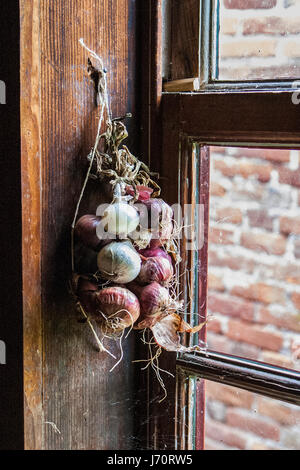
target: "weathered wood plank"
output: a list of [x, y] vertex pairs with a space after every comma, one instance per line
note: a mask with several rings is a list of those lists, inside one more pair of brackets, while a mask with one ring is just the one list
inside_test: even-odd
[[199, 76], [199, 45], [200, 11], [200, 0], [171, 0], [171, 6], [172, 10], [171, 17], [171, 80], [176, 80]]
[[19, 15], [18, 4], [16, 0], [1, 3], [0, 32], [1, 55], [0, 70], [0, 140], [1, 144], [0, 161], [0, 173], [1, 177], [0, 192], [0, 220], [1, 224], [0, 235], [1, 280], [0, 287], [0, 407], [0, 450], [17, 450], [23, 448], [23, 398], [22, 341], [22, 282], [21, 245], [22, 241], [21, 226], [21, 194], [20, 183], [21, 179], [20, 156], [20, 134], [19, 101], [20, 87], [19, 70], [20, 66], [19, 51]]
[[40, 30], [39, 7], [39, 0], [35, 0], [21, 3], [21, 28], [22, 32], [21, 49], [21, 134], [22, 156], [22, 195], [23, 271], [24, 352], [24, 383], [25, 423], [24, 435], [26, 448], [30, 449], [41, 448], [43, 431], [42, 424], [42, 331], [41, 308], [41, 235], [40, 206], [41, 191], [40, 168], [41, 162], [40, 139], [41, 135], [40, 108], [40, 62], [39, 39]]
[[[24, 110], [22, 118], [22, 133], [26, 135], [27, 127], [37, 133], [23, 141], [23, 162], [31, 161], [33, 166], [26, 170], [26, 183], [30, 196], [27, 211], [32, 210], [32, 225], [26, 228], [35, 241], [29, 252], [36, 254], [32, 281], [39, 290], [41, 317], [40, 324], [38, 299], [34, 292], [24, 300], [29, 303], [25, 312], [25, 320], [32, 325], [33, 331], [25, 340], [29, 344], [33, 336], [37, 344], [42, 337], [42, 384], [38, 379], [38, 373], [26, 381], [26, 394], [31, 412], [36, 419], [27, 441], [27, 448], [66, 449], [129, 449], [134, 447], [133, 424], [133, 369], [131, 365], [134, 350], [132, 340], [126, 342], [124, 361], [118, 369], [108, 373], [115, 361], [96, 351], [88, 327], [77, 322], [78, 316], [68, 294], [68, 277], [70, 273], [70, 227], [87, 164], [86, 157], [95, 139], [97, 117], [99, 112], [94, 105], [94, 91], [86, 75], [87, 54], [77, 41], [83, 37], [88, 46], [101, 56], [108, 70], [108, 82], [113, 116], [135, 111], [135, 0], [56, 0], [49, 2], [44, 0], [29, 2], [22, 0], [21, 5], [28, 31], [22, 30], [22, 40], [27, 53], [22, 58], [24, 71], [33, 65], [31, 84], [32, 93], [38, 92], [35, 70], [39, 60], [39, 102], [35, 94], [28, 97], [30, 106]], [[82, 210], [94, 212], [100, 201], [99, 190], [91, 183]], [[24, 44], [31, 35], [30, 29], [38, 28], [39, 38], [32, 47], [32, 56]], [[135, 137], [135, 121], [128, 125], [133, 141]], [[40, 391], [42, 386], [43, 403], [35, 402]], [[32, 371], [33, 355], [25, 357]], [[39, 192], [41, 207], [33, 196]], [[32, 159], [40, 154], [40, 180], [38, 178], [39, 158]], [[119, 349], [114, 345], [111, 349], [118, 355]], [[34, 8], [39, 9], [39, 14], [32, 13]], [[32, 389], [30, 380], [36, 381]], [[38, 17], [39, 25], [34, 24]], [[27, 427], [30, 419], [27, 415]]]
[[180, 131], [195, 138], [198, 142], [207, 143], [215, 142], [224, 143], [255, 143], [257, 147], [261, 144], [292, 145], [299, 144], [299, 133], [300, 129], [299, 118], [299, 108], [293, 104], [292, 99], [293, 91], [255, 92], [240, 91], [235, 93], [219, 92], [186, 94], [182, 93], [163, 94], [162, 102], [165, 108], [177, 106]]

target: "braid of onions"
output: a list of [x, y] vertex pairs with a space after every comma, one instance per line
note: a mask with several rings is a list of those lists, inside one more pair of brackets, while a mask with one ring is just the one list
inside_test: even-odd
[[[73, 226], [75, 260], [72, 281], [72, 292], [89, 325], [92, 321], [102, 337], [96, 340], [101, 351], [109, 351], [102, 345], [105, 338], [121, 341], [125, 331], [150, 329], [158, 348], [180, 352], [194, 350], [198, 347], [188, 348], [180, 344], [180, 332], [196, 333], [203, 325], [193, 328], [182, 319], [180, 314], [183, 310], [183, 303], [174, 297], [174, 290], [175, 268], [174, 253], [167, 252], [174, 233], [172, 208], [160, 196], [160, 190], [149, 168], [132, 155], [126, 146], [119, 147], [128, 134], [122, 117], [114, 120], [108, 119], [106, 132], [97, 139], [93, 152], [95, 159], [89, 165], [90, 176], [98, 180], [107, 200], [106, 208], [99, 214], [82, 214]], [[96, 69], [92, 67], [94, 75]]]

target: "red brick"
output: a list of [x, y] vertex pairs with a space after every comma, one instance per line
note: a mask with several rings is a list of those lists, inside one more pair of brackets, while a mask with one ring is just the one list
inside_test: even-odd
[[207, 381], [205, 388], [205, 393], [207, 398], [219, 401], [225, 404], [237, 407], [249, 409], [251, 408], [254, 398], [253, 393], [240, 389], [234, 389], [230, 386], [218, 383]]
[[204, 450], [207, 451], [214, 450], [212, 451], [221, 450], [235, 450], [230, 447], [223, 444], [205, 436], [205, 445]]
[[276, 163], [288, 163], [290, 160], [290, 150], [272, 149], [260, 149], [244, 148], [240, 148], [235, 155], [238, 157], [257, 158], [265, 160]]
[[280, 437], [280, 427], [275, 423], [269, 422], [268, 420], [258, 417], [254, 417], [250, 412], [241, 410], [233, 409], [228, 409], [226, 423], [230, 426], [244, 430], [255, 434], [260, 436], [261, 438], [274, 440], [275, 441], [279, 441]]
[[285, 304], [286, 296], [285, 291], [281, 288], [262, 283], [257, 283], [247, 286], [249, 287], [236, 286], [232, 288], [231, 294], [239, 296], [252, 301], [263, 302], [261, 303], [270, 304], [277, 303], [281, 304]]
[[223, 175], [231, 178], [235, 176], [235, 175], [239, 175], [245, 178], [249, 178], [251, 176], [255, 176], [259, 181], [264, 182], [269, 182], [270, 178], [272, 167], [268, 165], [260, 165], [247, 162], [240, 162], [233, 164], [229, 165], [222, 160], [214, 160], [214, 168], [222, 172]]
[[232, 342], [232, 346], [230, 350], [230, 354], [241, 357], [245, 357], [249, 359], [258, 360], [260, 355], [260, 349], [256, 346], [241, 342]]
[[293, 302], [296, 309], [300, 311], [300, 293], [294, 292], [292, 295], [292, 302]]
[[207, 332], [220, 333], [222, 332], [222, 328], [221, 324], [219, 320], [215, 318], [211, 318], [208, 322], [207, 325]]
[[295, 240], [294, 243], [294, 255], [298, 260], [300, 257], [300, 240]]
[[217, 249], [215, 252], [212, 248], [209, 252], [209, 266], [227, 267], [233, 270], [241, 270], [245, 272], [252, 272], [257, 263], [256, 263], [251, 259], [246, 257], [240, 256], [220, 256]]
[[280, 220], [280, 232], [286, 235], [293, 234], [291, 233], [298, 235], [300, 234], [300, 217], [281, 217]]
[[248, 210], [247, 213], [249, 219], [249, 223], [251, 227], [257, 227], [264, 228], [264, 229], [272, 231], [273, 227], [273, 219], [272, 217], [268, 215], [268, 211], [266, 210]]
[[236, 34], [238, 25], [238, 20], [235, 18], [231, 18], [233, 17], [228, 18], [224, 17], [221, 22], [220, 27], [220, 34], [223, 35], [228, 35], [232, 36]]
[[265, 233], [256, 233], [251, 232], [247, 233], [242, 233], [241, 240], [241, 245], [252, 250], [258, 251], [262, 251], [272, 255], [281, 255], [285, 253], [286, 245], [286, 239], [281, 235], [277, 235]]
[[262, 361], [269, 364], [275, 365], [279, 367], [287, 368], [291, 369], [293, 366], [293, 360], [289, 357], [287, 357], [282, 354], [270, 351], [263, 351], [262, 354], [261, 361]]
[[210, 146], [210, 151], [211, 155], [214, 153], [222, 154], [226, 154], [228, 149], [228, 147], [220, 146]]
[[207, 343], [210, 350], [214, 350], [223, 353], [243, 357], [254, 360], [259, 360], [259, 358], [261, 351], [259, 348], [253, 345], [232, 340], [223, 335], [221, 331], [215, 333], [211, 331], [208, 322], [207, 333]]
[[251, 448], [246, 450], [266, 451], [267, 450], [281, 450], [280, 447], [278, 449], [274, 448], [274, 446], [271, 447], [264, 444], [260, 442], [253, 442], [255, 443], [251, 444]]
[[300, 284], [300, 265], [294, 264], [283, 265], [278, 265], [274, 266], [273, 273], [273, 278], [280, 280], [284, 280], [286, 282], [293, 284]]
[[218, 222], [225, 223], [237, 224], [238, 225], [242, 223], [242, 213], [240, 209], [226, 207], [228, 208], [221, 208], [217, 209], [216, 214], [216, 218]]
[[282, 35], [292, 34], [296, 34], [300, 33], [300, 22], [298, 18], [291, 18], [285, 19], [278, 17], [272, 17], [258, 18], [254, 18], [248, 19], [244, 22], [243, 29], [243, 35], [261, 34]]
[[208, 288], [211, 290], [213, 290], [217, 291], [224, 292], [225, 289], [222, 278], [211, 273], [209, 273], [208, 276]]
[[[253, 80], [264, 79], [272, 77], [285, 78], [291, 79], [292, 77], [297, 79], [300, 75], [300, 67], [294, 63], [280, 66], [275, 66], [249, 67], [235, 67], [221, 66], [219, 76], [224, 80], [228, 79], [230, 80], [234, 79], [245, 80], [249, 79]], [[245, 65], [246, 61], [243, 62]]]
[[231, 341], [226, 337], [222, 335], [216, 334], [213, 333], [209, 331], [209, 327], [208, 326], [207, 335], [207, 342], [209, 349], [228, 354], [232, 354], [232, 345], [233, 347], [232, 341]]
[[287, 57], [298, 58], [300, 57], [300, 53], [299, 49], [300, 45], [300, 41], [298, 37], [297, 39], [293, 40], [286, 41], [284, 44], [283, 51], [284, 53]]
[[210, 186], [210, 195], [213, 196], [221, 197], [225, 195], [226, 191], [226, 189], [220, 184], [216, 182], [212, 182]]
[[285, 184], [292, 185], [290, 186], [300, 187], [300, 171], [298, 170], [292, 170], [288, 168], [280, 168], [278, 169], [279, 175], [279, 182]]
[[233, 182], [232, 186], [231, 193], [235, 199], [235, 200], [246, 201], [246, 202], [253, 201], [261, 202], [261, 201], [265, 195], [265, 190], [264, 185], [260, 184], [256, 184], [252, 186], [254, 187], [248, 189], [244, 187], [239, 183], [237, 183]]
[[248, 321], [252, 321], [254, 317], [254, 305], [250, 302], [244, 301], [231, 296], [220, 294], [213, 294], [209, 292], [208, 297], [208, 308], [210, 312], [217, 313], [232, 317], [240, 318]]
[[244, 342], [260, 347], [264, 349], [268, 349], [274, 351], [278, 351], [281, 349], [283, 342], [283, 338], [280, 334], [264, 330], [261, 326], [253, 326], [247, 323], [236, 320], [229, 320], [227, 336], [232, 339], [237, 341]]
[[280, 314], [274, 312], [264, 307], [259, 309], [258, 314], [256, 320], [258, 323], [269, 324], [273, 325], [279, 328], [297, 332], [300, 332], [300, 316], [296, 316], [291, 314], [287, 312]]
[[276, 6], [277, 0], [224, 0], [224, 6], [228, 9], [270, 9]]
[[279, 423], [283, 425], [287, 425], [291, 426], [295, 425], [299, 425], [300, 421], [300, 411], [293, 406], [274, 401], [258, 396], [258, 410], [261, 415], [267, 416], [273, 419]]
[[211, 243], [224, 245], [233, 244], [233, 232], [228, 230], [214, 227], [211, 227], [209, 231], [209, 242]]
[[242, 450], [245, 449], [246, 443], [246, 439], [244, 438], [239, 430], [236, 430], [231, 427], [217, 421], [214, 421], [210, 419], [206, 420], [205, 428], [207, 437], [211, 438], [219, 442], [224, 443], [231, 447], [235, 447]]
[[[290, 348], [292, 353], [293, 361], [299, 360], [300, 358], [300, 343], [299, 338], [295, 338], [291, 340], [290, 344]], [[299, 368], [296, 369], [299, 370]]]
[[221, 56], [224, 60], [224, 58], [238, 58], [261, 57], [271, 57], [275, 56], [276, 52], [276, 41], [272, 39], [250, 39], [245, 39], [237, 41], [223, 42], [220, 49]]

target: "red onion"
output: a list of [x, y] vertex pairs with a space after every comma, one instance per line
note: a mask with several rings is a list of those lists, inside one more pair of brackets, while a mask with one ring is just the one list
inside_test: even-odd
[[152, 283], [146, 286], [142, 289], [140, 298], [141, 308], [144, 315], [151, 316], [155, 316], [159, 313], [161, 313], [166, 310], [170, 302], [170, 299], [168, 290], [160, 285], [160, 284], [156, 282], [152, 282]]
[[[153, 194], [153, 189], [150, 188], [142, 185], [137, 185], [136, 188], [137, 193], [138, 197], [138, 201], [145, 201], [150, 199], [152, 192]], [[133, 196], [134, 196], [136, 195], [135, 191], [133, 187], [128, 185], [127, 187], [126, 185], [126, 194]]]
[[157, 256], [148, 258], [142, 262], [142, 264], [139, 276], [137, 277], [137, 281], [143, 284], [147, 284], [155, 281], [162, 285], [168, 285], [173, 275], [173, 268], [170, 260], [162, 256]]
[[164, 243], [166, 241], [159, 238], [152, 238], [149, 243], [148, 247], [152, 250], [153, 249], [155, 249], [160, 248]]
[[132, 282], [128, 287], [132, 291], [133, 291], [140, 301], [141, 313], [140, 321], [135, 325], [135, 329], [141, 329], [153, 326], [159, 319], [168, 314], [170, 310], [176, 309], [178, 305], [170, 296], [168, 290], [156, 282], [154, 282], [144, 287]]
[[[133, 325], [140, 315], [140, 306], [137, 297], [131, 292], [128, 289], [116, 286], [103, 289], [97, 293], [97, 301], [99, 305], [99, 315], [98, 311], [94, 318], [98, 323], [103, 324], [103, 320], [108, 331], [118, 332], [126, 328]], [[105, 320], [103, 317], [104, 314]]]
[[139, 250], [138, 251], [142, 257], [146, 258], [159, 257], [163, 257], [167, 259], [172, 263], [172, 260], [170, 255], [162, 248], [158, 247], [159, 248], [150, 248]]
[[104, 333], [107, 334], [118, 333], [130, 326], [137, 320], [140, 314], [140, 306], [137, 297], [127, 289], [119, 286], [113, 286], [99, 290], [94, 290], [94, 285], [88, 281], [85, 281], [79, 289], [78, 297], [83, 307], [97, 323], [101, 326]]
[[108, 239], [100, 239], [97, 234], [97, 228], [101, 221], [101, 217], [94, 215], [83, 215], [77, 222], [75, 226], [74, 233], [76, 237], [80, 240], [83, 245], [96, 251], [103, 247], [107, 244], [111, 242], [111, 239], [107, 238]]
[[94, 312], [95, 306], [95, 296], [98, 290], [97, 284], [83, 277], [78, 277], [74, 282], [75, 291], [77, 295], [78, 299], [82, 305], [86, 313], [90, 314]]

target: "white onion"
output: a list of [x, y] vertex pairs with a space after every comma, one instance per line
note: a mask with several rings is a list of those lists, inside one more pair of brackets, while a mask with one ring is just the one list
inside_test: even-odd
[[109, 233], [119, 235], [126, 235], [134, 231], [137, 227], [139, 223], [139, 217], [138, 213], [134, 207], [125, 202], [117, 202], [108, 206], [103, 215], [103, 221]]
[[132, 245], [130, 241], [126, 241], [124, 242], [113, 242], [102, 248], [98, 255], [97, 262], [100, 273], [104, 279], [111, 280], [117, 283], [124, 284], [131, 282], [138, 276], [141, 266], [141, 259], [139, 255]]

